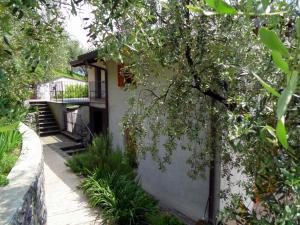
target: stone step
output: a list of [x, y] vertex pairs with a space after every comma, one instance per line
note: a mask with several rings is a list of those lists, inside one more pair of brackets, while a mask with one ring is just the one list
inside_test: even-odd
[[83, 148], [79, 149], [69, 150], [65, 151], [65, 153], [71, 156], [72, 155], [76, 154], [77, 153], [81, 153], [87, 150], [84, 149], [86, 148]]
[[60, 130], [53, 130], [49, 131], [40, 131], [39, 134], [41, 136], [46, 136], [56, 134], [60, 132]]
[[48, 103], [46, 102], [39, 102], [37, 103], [30, 103], [31, 106], [46, 107], [48, 107]]
[[47, 111], [45, 110], [41, 111], [39, 111], [39, 115], [46, 115], [51, 114], [52, 116], [52, 112], [48, 110]]
[[65, 151], [77, 149], [85, 148], [85, 145], [82, 143], [77, 143], [69, 146], [61, 147], [61, 150]]
[[81, 142], [82, 141], [82, 137], [81, 137], [78, 135], [71, 133], [67, 131], [61, 131], [62, 134], [68, 137], [76, 142]]
[[39, 125], [39, 131], [46, 131], [57, 130], [60, 128], [56, 125], [48, 126], [50, 125], [46, 126], [43, 126]]
[[38, 117], [40, 119], [47, 118], [51, 117], [54, 118], [52, 114], [51, 113], [49, 114], [44, 114], [40, 115], [39, 113]]
[[48, 126], [57, 125], [55, 120], [54, 119], [52, 120], [45, 120], [41, 122], [39, 122], [39, 126], [41, 127], [46, 126], [50, 125]]
[[40, 118], [38, 121], [38, 125], [40, 126], [41, 125], [42, 126], [46, 124], [48, 125], [51, 124], [49, 125], [53, 124], [57, 124], [54, 118]]
[[43, 110], [50, 111], [50, 108], [47, 106], [38, 106], [39, 111], [45, 111]]

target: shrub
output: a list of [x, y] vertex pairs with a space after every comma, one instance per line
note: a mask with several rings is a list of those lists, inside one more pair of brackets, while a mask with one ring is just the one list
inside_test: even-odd
[[84, 175], [88, 175], [94, 172], [97, 168], [98, 174], [100, 170], [104, 174], [109, 172], [116, 171], [123, 174], [131, 174], [131, 177], [134, 177], [134, 170], [130, 166], [127, 159], [119, 149], [115, 150], [112, 149], [112, 145], [111, 136], [105, 135], [101, 135], [94, 138], [92, 143], [88, 146], [85, 152], [74, 155], [71, 159], [67, 161], [67, 166], [69, 166], [74, 172], [83, 174]]
[[0, 187], [5, 185], [9, 182], [6, 178], [6, 176], [14, 165], [18, 158], [19, 149], [16, 149], [20, 146], [21, 140], [21, 135], [17, 129], [12, 129], [2, 132], [0, 132]]
[[149, 225], [184, 225], [184, 223], [183, 223], [177, 219], [178, 218], [173, 215], [168, 213], [159, 213], [161, 214], [157, 214], [150, 216], [149, 217]]
[[86, 151], [83, 153], [78, 154], [74, 155], [71, 159], [67, 161], [67, 166], [69, 166], [74, 172], [81, 173], [87, 175], [89, 171], [93, 172], [96, 168], [100, 167], [104, 163], [107, 156], [112, 150], [111, 143], [111, 137], [109, 136], [101, 135], [96, 137], [95, 137], [90, 145], [88, 145]]
[[105, 175], [101, 172], [97, 174], [98, 170], [96, 173], [86, 179], [83, 183], [82, 188], [87, 195], [93, 207], [102, 207], [102, 217], [106, 223], [122, 225], [135, 224], [148, 224], [147, 216], [155, 214], [158, 211], [157, 204], [154, 200], [150, 198], [136, 182], [125, 175], [115, 172]]
[[75, 155], [66, 163], [74, 172], [84, 174], [87, 178], [83, 182], [81, 187], [88, 197], [92, 207], [101, 207], [101, 216], [107, 224], [129, 225], [141, 225], [145, 224], [158, 225], [162, 224], [171, 225], [182, 225], [175, 217], [168, 214], [160, 214], [157, 202], [152, 199], [139, 185], [136, 181], [136, 174], [130, 164], [127, 155], [124, 155], [119, 149], [113, 150], [110, 136], [101, 135], [94, 138], [92, 143], [88, 146], [86, 152]]

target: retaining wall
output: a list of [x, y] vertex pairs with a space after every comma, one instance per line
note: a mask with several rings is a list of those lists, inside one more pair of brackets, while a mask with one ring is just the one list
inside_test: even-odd
[[41, 143], [39, 138], [36, 133], [27, 126], [22, 123], [19, 128], [20, 131], [23, 135], [22, 148], [20, 156], [16, 164], [9, 174], [8, 176], [9, 184], [3, 187], [0, 187], [0, 224], [2, 225], [6, 224], [21, 225], [41, 225], [46, 224], [46, 211], [44, 189], [44, 163]]

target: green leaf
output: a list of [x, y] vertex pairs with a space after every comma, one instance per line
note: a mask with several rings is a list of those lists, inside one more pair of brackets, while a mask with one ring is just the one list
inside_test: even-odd
[[8, 45], [11, 49], [11, 47], [10, 43], [8, 39], [4, 34], [3, 39], [4, 41], [6, 45]]
[[296, 24], [295, 22], [296, 26], [296, 31], [299, 42], [300, 40], [300, 19], [299, 16], [296, 20]]
[[266, 10], [269, 5], [270, 0], [262, 0], [263, 9]]
[[269, 134], [273, 136], [275, 138], [276, 137], [275, 133], [275, 129], [272, 127], [268, 125], [267, 125], [263, 128], [267, 130]]
[[17, 127], [19, 123], [15, 123], [11, 124], [5, 125], [0, 126], [0, 133], [9, 131], [15, 129], [17, 128], [15, 127]]
[[265, 28], [260, 28], [259, 32], [261, 40], [265, 45], [268, 48], [274, 51], [278, 51], [282, 56], [288, 57], [289, 54], [287, 49], [283, 44], [274, 31], [271, 31]]
[[279, 141], [285, 149], [288, 149], [288, 144], [286, 131], [284, 123], [285, 123], [284, 118], [284, 116], [283, 116], [278, 120], [276, 128], [276, 135]]
[[0, 79], [4, 77], [5, 73], [3, 69], [0, 68]]
[[273, 95], [277, 97], [280, 97], [280, 93], [279, 93], [273, 88], [268, 84], [261, 79], [258, 75], [254, 74], [252, 75], [254, 75], [257, 80], [258, 78], [258, 80], [267, 91]]
[[276, 133], [274, 132], [276, 132], [274, 128], [268, 125], [264, 126], [260, 131], [260, 138], [264, 140], [270, 140], [268, 141], [272, 142], [274, 141], [265, 136], [266, 131], [274, 138], [277, 140]]
[[202, 12], [203, 14], [203, 10], [199, 7], [198, 7], [191, 5], [190, 5], [185, 6], [192, 12], [201, 14]]
[[221, 0], [206, 0], [207, 5], [209, 6], [218, 12], [218, 13], [223, 14], [237, 14], [237, 12], [235, 8], [229, 5], [225, 2]]
[[275, 64], [279, 69], [281, 69], [284, 73], [289, 74], [290, 70], [289, 72], [289, 66], [287, 62], [283, 59], [281, 54], [277, 51], [272, 51], [272, 57]]
[[278, 119], [282, 117], [285, 113], [287, 109], [287, 107], [291, 99], [293, 94], [296, 89], [298, 80], [298, 73], [297, 71], [293, 71], [288, 82], [288, 84], [287, 86], [280, 96], [277, 103], [277, 115]]

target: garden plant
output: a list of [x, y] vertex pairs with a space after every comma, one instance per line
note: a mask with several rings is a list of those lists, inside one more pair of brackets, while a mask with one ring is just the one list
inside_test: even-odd
[[[125, 87], [131, 90], [140, 87], [130, 101], [130, 107], [123, 123], [124, 127], [136, 141], [137, 155], [150, 153], [163, 171], [169, 163], [175, 163], [171, 159], [177, 143], [184, 137], [189, 141], [181, 149], [191, 152], [191, 157], [187, 162], [190, 166], [189, 176], [197, 180], [217, 159], [222, 162], [222, 178], [230, 180], [232, 170], [237, 168], [249, 178], [241, 184], [246, 196], [232, 194], [226, 189], [220, 195], [228, 202], [225, 209], [217, 218], [225, 223], [233, 220], [239, 224], [299, 224], [300, 186], [299, 72], [300, 37], [299, 4], [296, 0], [244, 0], [238, 1], [206, 0], [202, 1], [192, 0], [164, 1], [146, 0], [89, 0], [93, 16], [84, 19], [91, 43], [99, 49], [99, 58], [113, 60], [126, 64], [129, 71], [134, 75], [135, 85]], [[56, 67], [60, 69], [61, 56], [60, 45], [65, 36], [60, 8], [65, 5], [70, 8], [71, 13], [76, 14], [76, 7], [84, 1], [66, 0], [5, 0], [0, 2], [0, 130], [3, 140], [14, 139], [13, 129], [24, 117], [23, 101], [29, 96], [31, 88], [38, 82], [49, 77], [50, 71]], [[149, 222], [156, 205], [140, 188], [135, 180], [134, 171], [129, 169], [126, 173], [116, 168], [123, 165], [127, 170], [126, 159], [122, 154], [91, 146], [87, 153], [76, 156], [69, 162], [70, 167], [86, 176], [83, 187], [93, 205], [105, 209], [105, 219], [114, 223], [124, 224]], [[132, 196], [132, 207], [124, 209], [124, 196], [118, 188], [120, 184], [125, 185], [127, 190], [132, 190], [138, 196]], [[160, 135], [165, 136], [164, 154], [159, 155], [158, 147]], [[250, 211], [245, 205], [245, 198], [250, 198], [257, 207]], [[165, 85], [154, 83], [154, 79], [165, 79]], [[103, 159], [121, 163], [121, 165], [103, 163]], [[143, 141], [148, 134], [152, 140], [147, 146]], [[145, 209], [141, 211], [138, 199], [145, 202]], [[210, 222], [216, 222], [216, 216], [210, 216]], [[172, 76], [166, 76], [166, 71], [172, 71]], [[206, 136], [203, 142], [203, 129]]]
[[86, 176], [81, 187], [88, 197], [92, 207], [100, 208], [100, 216], [109, 224], [121, 225], [134, 224], [145, 224], [157, 225], [161, 224], [172, 225], [181, 225], [182, 223], [175, 217], [169, 214], [159, 212], [158, 203], [143, 190], [138, 183], [138, 178], [134, 170], [130, 165], [128, 159], [120, 149], [112, 149], [111, 140], [109, 136], [102, 135], [94, 138], [92, 143], [88, 146], [86, 151], [73, 156], [66, 164], [75, 172]]

